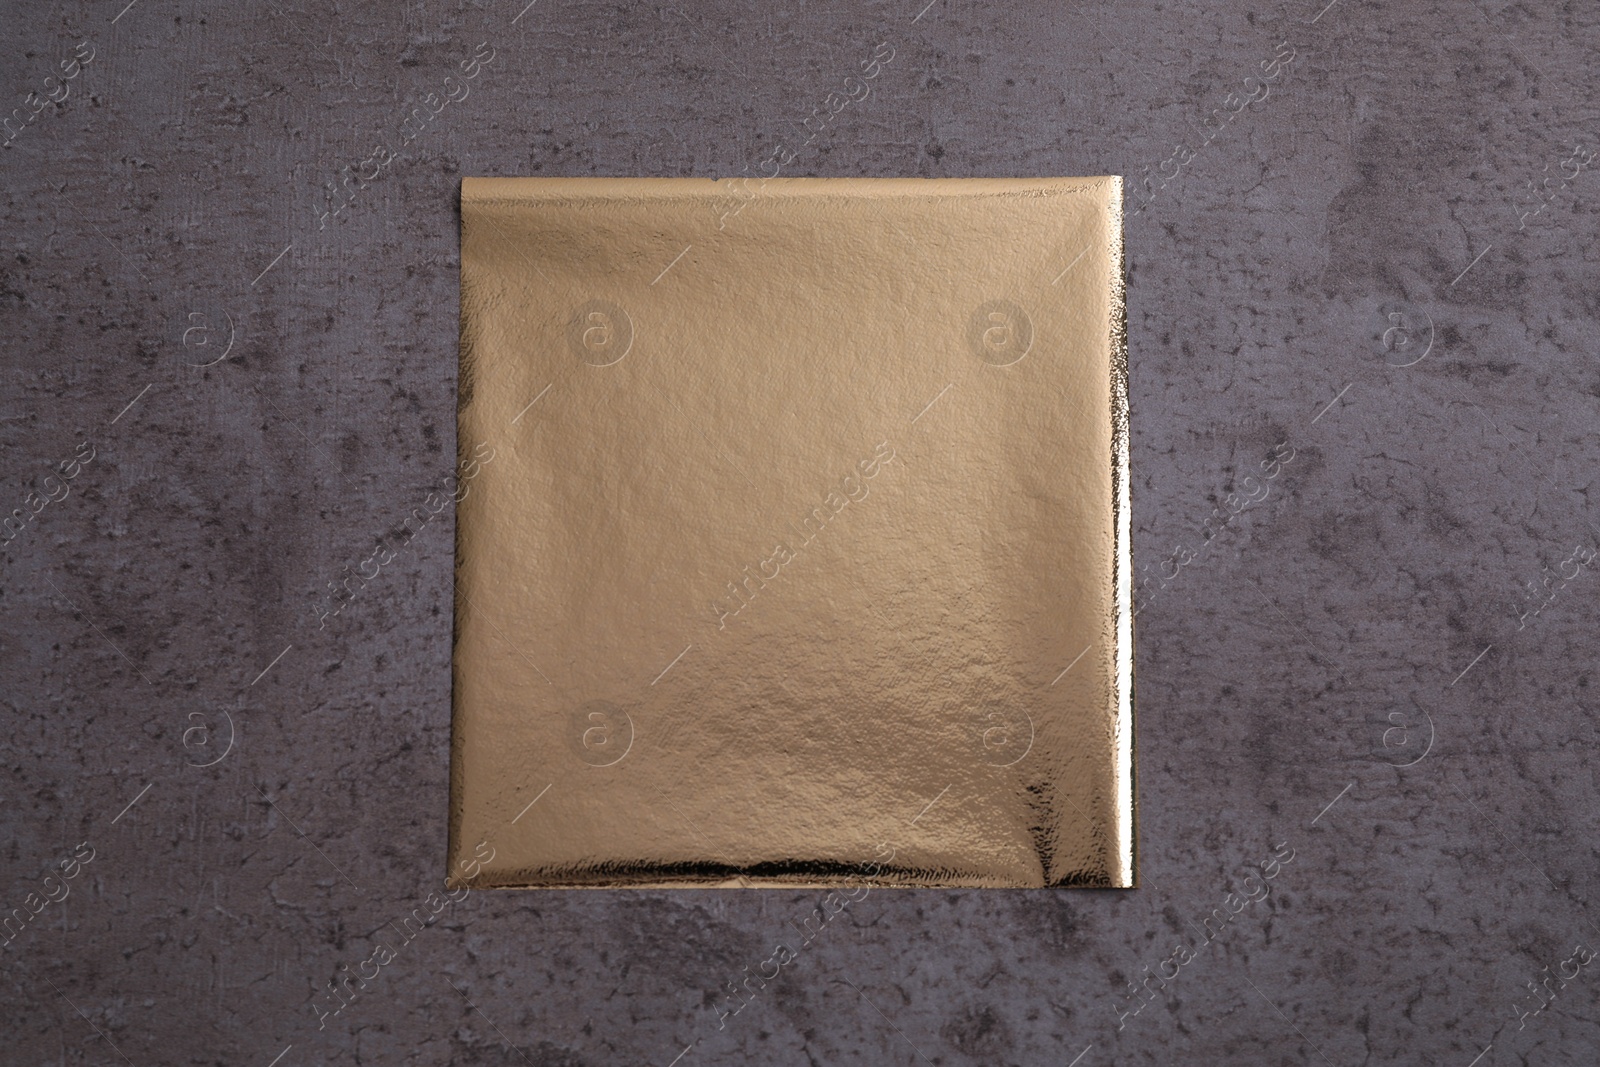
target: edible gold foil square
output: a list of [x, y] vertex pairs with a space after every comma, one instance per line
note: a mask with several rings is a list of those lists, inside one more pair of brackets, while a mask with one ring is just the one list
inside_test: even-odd
[[462, 190], [458, 517], [449, 883], [454, 887], [916, 886], [1131, 887], [1135, 879], [1130, 531], [1120, 178], [1068, 179], [465, 179]]

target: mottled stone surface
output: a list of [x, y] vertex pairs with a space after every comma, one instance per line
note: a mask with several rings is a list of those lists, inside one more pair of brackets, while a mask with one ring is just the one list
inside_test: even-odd
[[[1596, 928], [1595, 592], [1596, 363], [1599, 10], [1584, 4], [1439, 3], [1011, 5], [577, 5], [193, 4], [11, 5], [0, 19], [0, 105], [19, 109], [0, 159], [0, 488], [29, 521], [1, 550], [0, 908], [32, 917], [0, 953], [8, 1064], [745, 1064], [1589, 1064], [1598, 1057]], [[1128, 175], [1129, 342], [1134, 422], [1142, 889], [1129, 892], [877, 892], [850, 906], [720, 1030], [724, 985], [756, 970], [820, 896], [801, 892], [475, 893], [430, 915], [444, 873], [453, 530], [446, 510], [319, 629], [318, 600], [449, 477], [454, 460], [458, 183], [463, 174], [739, 175], [833, 105], [879, 41], [895, 49], [867, 96], [834, 115], [785, 173], [806, 175]], [[315, 997], [419, 906], [431, 921], [319, 1030]], [[338, 212], [323, 190], [347, 166], [374, 177]], [[1138, 1015], [1128, 985], [1163, 971]], [[1272, 880], [1244, 880], [1282, 844]]]

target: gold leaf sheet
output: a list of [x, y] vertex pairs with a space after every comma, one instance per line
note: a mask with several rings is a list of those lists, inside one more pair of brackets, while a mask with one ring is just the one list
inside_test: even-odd
[[1065, 179], [776, 179], [760, 183], [683, 179], [466, 178], [462, 191], [458, 526], [449, 884], [476, 887], [890, 886], [1129, 887], [1135, 883], [1129, 489], [1120, 178]]

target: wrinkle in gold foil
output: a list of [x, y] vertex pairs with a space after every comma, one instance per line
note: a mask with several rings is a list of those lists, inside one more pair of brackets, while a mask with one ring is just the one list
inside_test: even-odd
[[465, 179], [462, 190], [458, 531], [449, 882], [468, 887], [840, 886], [1131, 887], [1135, 882], [1129, 473], [1120, 178], [1071, 179], [775, 179], [756, 187], [698, 179]]

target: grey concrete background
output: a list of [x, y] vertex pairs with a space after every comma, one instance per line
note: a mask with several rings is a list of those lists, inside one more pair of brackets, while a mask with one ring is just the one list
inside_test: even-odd
[[[1327, 2], [1109, 5], [869, 4], [283, 3], [114, 2], [7, 5], [0, 24], [0, 106], [10, 111], [0, 258], [0, 510], [25, 513], [0, 570], [0, 907], [31, 917], [0, 952], [6, 1064], [838, 1064], [1590, 1064], [1600, 1057], [1596, 923], [1595, 594], [1596, 231], [1599, 10], [1591, 4]], [[1138, 624], [1141, 889], [1129, 892], [878, 892], [853, 906], [720, 1031], [714, 1005], [821, 896], [802, 892], [473, 893], [448, 907], [321, 1030], [312, 999], [441, 884], [446, 817], [452, 534], [447, 511], [320, 630], [316, 601], [447, 477], [454, 463], [458, 186], [461, 175], [737, 175], [786, 141], [881, 41], [895, 50], [867, 99], [844, 109], [785, 173], [805, 175], [1127, 175]], [[1174, 978], [1171, 955], [1277, 845], [1294, 857]], [[323, 226], [327, 186], [378, 146], [398, 156]], [[402, 146], [404, 116], [464, 83], [470, 87]], [[480, 41], [495, 57], [467, 84], [458, 79]]]

